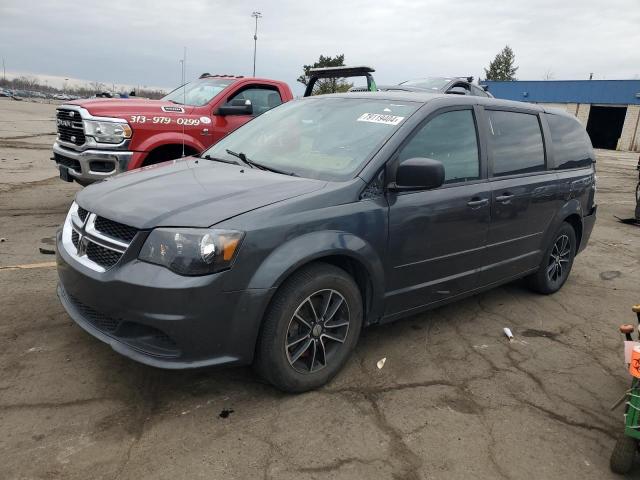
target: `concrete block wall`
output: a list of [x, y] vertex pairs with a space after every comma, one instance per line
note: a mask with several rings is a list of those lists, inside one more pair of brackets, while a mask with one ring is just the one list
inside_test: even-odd
[[576, 110], [576, 114], [575, 114], [578, 119], [585, 127], [586, 128], [589, 116], [591, 104], [578, 104]]
[[626, 114], [620, 138], [618, 142], [618, 150], [633, 151], [640, 151], [640, 105], [628, 105]]

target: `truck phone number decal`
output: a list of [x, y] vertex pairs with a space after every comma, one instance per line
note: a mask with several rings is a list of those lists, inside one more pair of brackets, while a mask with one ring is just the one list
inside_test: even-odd
[[141, 124], [147, 123], [158, 124], [163, 124], [165, 125], [175, 123], [178, 125], [192, 126], [196, 126], [202, 123], [200, 119], [194, 118], [189, 118], [179, 117], [175, 119], [171, 117], [161, 116], [155, 116], [149, 117], [141, 115], [130, 115], [130, 123]]

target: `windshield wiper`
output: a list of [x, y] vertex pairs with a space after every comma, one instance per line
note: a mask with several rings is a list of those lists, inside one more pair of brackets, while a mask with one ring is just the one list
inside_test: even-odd
[[168, 101], [175, 104], [182, 105], [183, 105], [183, 103], [170, 99]]
[[235, 152], [229, 149], [225, 149], [228, 154], [240, 159], [243, 162], [253, 168], [256, 168], [290, 176], [298, 176], [294, 173], [285, 171], [274, 167], [267, 166], [249, 159], [243, 152]]
[[221, 158], [211, 156], [207, 154], [199, 157], [205, 159], [229, 164], [240, 165], [240, 163], [234, 160], [229, 160]]

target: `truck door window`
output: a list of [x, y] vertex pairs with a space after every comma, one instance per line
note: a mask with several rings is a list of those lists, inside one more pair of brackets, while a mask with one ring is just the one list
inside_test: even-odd
[[258, 87], [252, 87], [241, 91], [229, 99], [228, 102], [237, 99], [250, 100], [252, 104], [254, 116], [257, 116], [283, 103], [278, 90], [274, 88]]
[[479, 160], [477, 138], [474, 117], [471, 110], [456, 110], [440, 114], [421, 127], [418, 131], [402, 149], [399, 155], [399, 162], [412, 158], [419, 157], [429, 158], [442, 161], [445, 171], [445, 183], [452, 183], [466, 181], [480, 178]]
[[526, 173], [545, 170], [545, 156], [542, 136], [538, 116], [533, 114], [505, 111], [499, 111], [487, 110], [489, 125], [489, 141], [493, 167], [493, 177]]

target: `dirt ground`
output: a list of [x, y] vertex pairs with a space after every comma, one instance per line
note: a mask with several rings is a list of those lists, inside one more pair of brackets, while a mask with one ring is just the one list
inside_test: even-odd
[[[0, 479], [139, 479], [144, 478], [273, 479], [601, 479], [614, 478], [607, 463], [616, 437], [623, 427], [622, 412], [609, 410], [630, 384], [623, 363], [618, 323], [634, 321], [629, 306], [640, 301], [639, 228], [618, 223], [612, 215], [633, 216], [637, 155], [599, 152], [598, 177], [599, 218], [587, 250], [578, 257], [567, 285], [554, 296], [538, 296], [517, 282], [423, 315], [365, 331], [354, 355], [342, 373], [324, 389], [301, 395], [285, 395], [260, 382], [249, 368], [176, 372], [161, 371], [126, 360], [72, 323], [55, 297], [56, 273], [52, 255], [39, 253], [39, 247], [48, 248], [79, 186], [61, 182], [50, 159], [55, 106], [0, 100], [0, 238], [0, 316]], [[510, 327], [516, 338], [510, 344], [503, 335], [502, 327]], [[387, 361], [381, 370], [375, 364], [384, 356]], [[633, 472], [640, 476], [640, 461]]]

